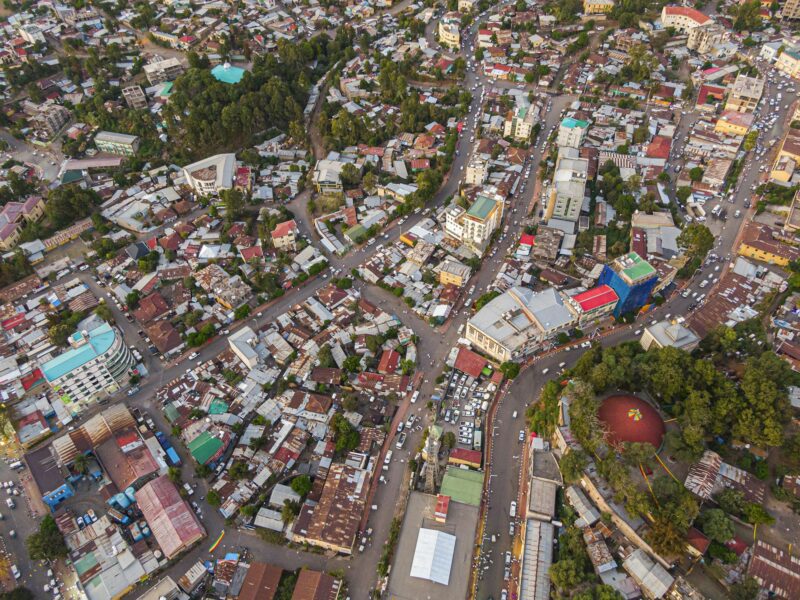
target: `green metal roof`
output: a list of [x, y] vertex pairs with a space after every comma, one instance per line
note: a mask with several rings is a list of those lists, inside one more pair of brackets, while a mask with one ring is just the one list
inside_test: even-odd
[[219, 439], [213, 436], [208, 432], [203, 432], [188, 444], [188, 448], [193, 457], [198, 464], [206, 464], [210, 458], [216, 454], [223, 442]]
[[484, 474], [480, 472], [454, 467], [448, 467], [442, 482], [440, 494], [450, 496], [453, 501], [474, 506], [479, 506], [483, 487]]
[[170, 402], [164, 406], [164, 412], [165, 416], [170, 423], [175, 422], [180, 415], [174, 403]]
[[210, 404], [208, 413], [212, 415], [218, 415], [226, 413], [228, 409], [228, 404], [224, 401], [220, 399], [216, 398]]
[[485, 196], [479, 195], [467, 212], [468, 215], [481, 220], [485, 220], [491, 211], [496, 205], [495, 201]]
[[647, 278], [655, 274], [656, 270], [646, 261], [635, 252], [631, 252], [625, 256], [617, 259], [620, 266], [620, 271], [629, 279], [634, 282]]
[[571, 129], [575, 128], [579, 128], [583, 129], [588, 127], [588, 122], [586, 121], [576, 119], [571, 117], [567, 117], [562, 121], [561, 126]]

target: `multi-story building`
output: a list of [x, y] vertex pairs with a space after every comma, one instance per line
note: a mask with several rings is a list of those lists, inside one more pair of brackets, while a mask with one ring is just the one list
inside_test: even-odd
[[191, 164], [183, 168], [183, 171], [187, 184], [200, 194], [208, 195], [217, 194], [220, 190], [232, 188], [236, 161], [234, 153], [215, 155]]
[[796, 247], [782, 241], [779, 230], [771, 227], [750, 221], [744, 227], [738, 251], [740, 255], [759, 261], [784, 267], [790, 263], [800, 258], [800, 250]]
[[779, 70], [794, 78], [800, 78], [800, 51], [785, 49], [776, 60], [775, 67]]
[[610, 13], [614, 7], [614, 0], [583, 0], [583, 13], [586, 15], [598, 15]]
[[50, 138], [54, 137], [69, 120], [71, 115], [70, 111], [63, 106], [48, 101], [44, 104], [40, 105], [31, 120], [35, 128]]
[[460, 241], [478, 254], [482, 254], [488, 244], [492, 234], [499, 226], [502, 220], [504, 203], [480, 194], [470, 208], [466, 211], [457, 205], [449, 208], [446, 214], [445, 229], [446, 235]]
[[559, 129], [557, 139], [557, 145], [560, 147], [580, 148], [588, 130], [589, 122], [569, 117], [562, 120]]
[[178, 58], [172, 58], [159, 60], [148, 64], [143, 67], [145, 73], [150, 84], [155, 85], [166, 82], [171, 81], [175, 79], [184, 72], [185, 68]]
[[800, 20], [800, 0], [786, 0], [781, 9], [781, 13], [782, 19], [787, 20]]
[[615, 260], [609, 265], [605, 265], [598, 281], [598, 285], [609, 285], [620, 298], [612, 314], [618, 317], [623, 314], [637, 310], [646, 304], [658, 280], [657, 271], [634, 251]]
[[504, 124], [504, 137], [510, 137], [518, 141], [530, 141], [533, 129], [536, 123], [537, 111], [531, 106], [525, 106], [508, 111]]
[[99, 151], [118, 155], [129, 156], [133, 156], [138, 149], [139, 143], [139, 139], [137, 136], [106, 131], [101, 131], [95, 137], [94, 141], [95, 145]]
[[731, 88], [725, 107], [725, 111], [733, 111], [750, 113], [754, 111], [763, 93], [765, 81], [761, 78], [751, 77], [739, 74]]
[[119, 332], [108, 324], [104, 324], [89, 331], [74, 332], [68, 339], [71, 349], [44, 363], [40, 367], [45, 379], [55, 392], [69, 403], [76, 403], [83, 406], [117, 390], [128, 377], [130, 369], [134, 366], [135, 360]]
[[148, 102], [145, 94], [140, 85], [134, 85], [123, 88], [122, 93], [127, 104], [130, 108], [139, 109], [144, 109], [148, 107]]
[[715, 125], [714, 131], [726, 135], [742, 137], [746, 135], [750, 129], [754, 120], [754, 113], [747, 113], [732, 111], [724, 111], [720, 116]]
[[517, 359], [533, 352], [546, 340], [576, 325], [579, 317], [560, 292], [550, 287], [538, 293], [528, 288], [513, 287], [488, 303], [468, 321], [465, 336], [477, 349], [500, 362]]
[[271, 233], [271, 237], [274, 248], [281, 250], [289, 250], [294, 251], [296, 247], [296, 241], [297, 225], [294, 219], [277, 224], [275, 228]]
[[664, 27], [667, 28], [671, 27], [683, 33], [687, 32], [693, 28], [702, 26], [710, 22], [710, 18], [700, 11], [695, 9], [681, 6], [663, 6], [662, 11], [661, 20]]
[[465, 181], [466, 185], [481, 185], [487, 180], [489, 173], [488, 162], [477, 156], [473, 156], [466, 168]]
[[780, 146], [770, 173], [770, 178], [776, 181], [787, 183], [792, 179], [800, 163], [800, 131], [792, 128], [788, 128]]
[[9, 202], [5, 204], [0, 212], [0, 249], [7, 251], [13, 249], [19, 240], [22, 231], [26, 223], [30, 222], [34, 222], [40, 219], [44, 213], [45, 203], [43, 198], [39, 196], [27, 198], [24, 202]]
[[702, 55], [711, 53], [715, 47], [727, 41], [729, 37], [729, 33], [727, 29], [713, 22], [710, 22], [702, 26], [689, 28], [686, 46]]
[[461, 15], [457, 12], [449, 12], [442, 16], [438, 24], [439, 44], [456, 49], [460, 48], [460, 23]]
[[448, 258], [440, 263], [434, 270], [439, 275], [439, 282], [443, 285], [451, 284], [459, 287], [463, 287], [469, 279], [471, 272], [470, 267], [459, 261], [452, 258]]
[[556, 164], [546, 216], [547, 221], [553, 218], [576, 222], [579, 218], [583, 203], [586, 183], [588, 174], [588, 159], [580, 158], [578, 149], [570, 147], [560, 147]]
[[332, 195], [341, 194], [343, 191], [343, 186], [341, 180], [341, 173], [342, 169], [346, 163], [336, 160], [328, 159], [324, 159], [317, 162], [314, 169], [313, 180], [318, 193], [323, 194]]
[[609, 285], [601, 285], [568, 298], [574, 310], [579, 316], [579, 324], [583, 326], [602, 319], [612, 314], [619, 298], [615, 291]]

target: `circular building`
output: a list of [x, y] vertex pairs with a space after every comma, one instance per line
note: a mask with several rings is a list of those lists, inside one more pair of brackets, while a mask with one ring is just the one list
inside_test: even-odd
[[639, 397], [628, 394], [618, 394], [607, 397], [600, 405], [598, 416], [607, 431], [607, 442], [616, 446], [628, 442], [650, 443], [656, 450], [661, 447], [665, 433], [665, 423], [655, 408]]

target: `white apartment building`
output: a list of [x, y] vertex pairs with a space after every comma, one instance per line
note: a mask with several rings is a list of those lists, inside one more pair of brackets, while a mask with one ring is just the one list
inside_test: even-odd
[[513, 111], [509, 111], [504, 122], [504, 137], [510, 137], [520, 141], [528, 141], [530, 140], [538, 111], [531, 106], [519, 107]]
[[554, 174], [546, 216], [547, 221], [553, 218], [575, 222], [578, 220], [582, 208], [588, 173], [588, 159], [580, 158], [578, 149], [563, 146], [559, 151]]
[[76, 332], [69, 338], [71, 349], [40, 365], [43, 374], [50, 386], [60, 397], [83, 406], [119, 389], [121, 383], [127, 379], [129, 371], [135, 364], [135, 360], [119, 332], [108, 324], [104, 324], [90, 331]]
[[215, 155], [189, 165], [183, 168], [183, 171], [187, 184], [200, 194], [207, 195], [217, 194], [220, 190], [232, 188], [236, 162], [234, 153]]
[[517, 359], [533, 352], [546, 340], [576, 325], [579, 317], [561, 293], [551, 287], [538, 293], [528, 288], [514, 286], [491, 301], [468, 321], [465, 336], [476, 348], [499, 362]]
[[588, 122], [569, 117], [562, 120], [560, 124], [557, 139], [557, 145], [560, 147], [580, 148], [585, 138], [589, 126]]
[[468, 185], [481, 185], [486, 181], [489, 175], [489, 170], [487, 161], [475, 156], [470, 161], [466, 168], [465, 183]]
[[480, 194], [470, 208], [466, 210], [458, 206], [452, 206], [447, 210], [445, 224], [445, 235], [459, 241], [478, 254], [482, 254], [488, 244], [492, 234], [499, 226], [502, 220], [504, 203]]

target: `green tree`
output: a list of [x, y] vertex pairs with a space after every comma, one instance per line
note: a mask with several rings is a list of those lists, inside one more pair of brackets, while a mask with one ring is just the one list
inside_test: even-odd
[[733, 584], [729, 589], [729, 596], [731, 600], [756, 600], [758, 597], [760, 587], [757, 581], [751, 577], [746, 577], [742, 582]]
[[221, 499], [218, 492], [213, 489], [208, 491], [206, 496], [206, 500], [209, 505], [214, 508], [218, 508], [221, 504]]
[[334, 438], [335, 450], [337, 454], [341, 455], [353, 450], [360, 444], [360, 434], [346, 418], [345, 418], [342, 413], [336, 412], [331, 420], [331, 427], [334, 433]]
[[108, 323], [113, 324], [115, 323], [115, 319], [113, 315], [112, 311], [109, 305], [102, 300], [99, 305], [95, 309], [95, 313], [102, 319]]
[[456, 435], [451, 431], [447, 431], [449, 432], [445, 432], [442, 438], [442, 444], [445, 448], [449, 450], [455, 447], [456, 443]]
[[182, 480], [180, 468], [172, 466], [168, 468], [168, 477], [172, 483], [176, 485], [180, 485]]
[[518, 363], [511, 361], [507, 361], [501, 364], [500, 369], [503, 374], [507, 379], [512, 380], [518, 376], [520, 371], [520, 366]]
[[588, 465], [588, 458], [585, 452], [580, 449], [568, 451], [561, 459], [559, 466], [565, 483], [570, 484], [575, 483], [582, 478], [584, 470]]
[[343, 369], [348, 372], [356, 373], [361, 371], [361, 359], [358, 355], [353, 355], [347, 357], [343, 363]]
[[291, 482], [290, 486], [292, 490], [302, 497], [305, 498], [312, 489], [312, 483], [311, 478], [307, 475], [303, 474], [294, 478]]
[[733, 522], [722, 509], [713, 508], [704, 511], [699, 517], [699, 521], [703, 531], [711, 540], [721, 543], [725, 543], [734, 537], [734, 527]]
[[700, 223], [693, 222], [689, 224], [682, 230], [677, 239], [679, 246], [685, 248], [690, 257], [699, 257], [702, 261], [713, 247], [715, 239], [709, 228]]
[[699, 182], [703, 177], [704, 171], [701, 167], [697, 166], [690, 169], [689, 174], [690, 180], [693, 182]]
[[76, 455], [72, 467], [75, 472], [82, 475], [86, 475], [89, 469], [89, 465], [88, 460], [86, 455], [82, 453]]
[[293, 501], [288, 499], [285, 500], [281, 510], [281, 514], [282, 520], [285, 524], [289, 524], [293, 522], [299, 513], [301, 506], [299, 502]]
[[66, 558], [68, 554], [68, 548], [64, 539], [63, 535], [60, 531], [52, 515], [48, 514], [43, 517], [39, 525], [39, 530], [30, 535], [26, 541], [27, 548], [31, 560], [55, 560], [61, 558]]

